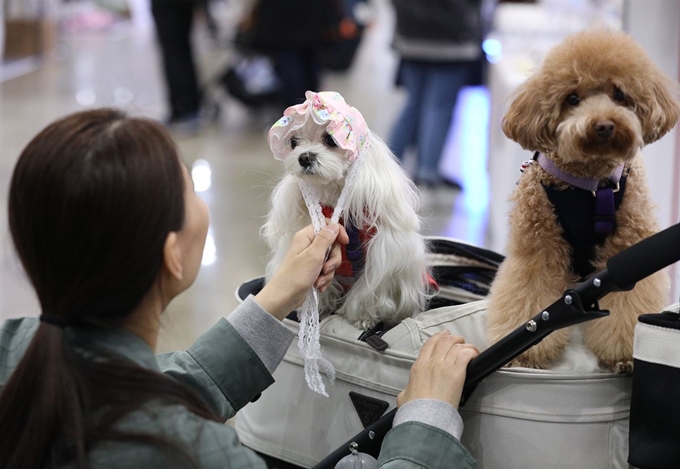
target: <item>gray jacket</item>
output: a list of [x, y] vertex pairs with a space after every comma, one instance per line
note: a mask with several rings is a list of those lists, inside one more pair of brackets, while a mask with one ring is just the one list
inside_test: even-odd
[[[86, 329], [67, 328], [65, 332], [94, 342], [135, 362], [142, 367], [162, 372], [192, 388], [226, 421], [273, 382], [272, 373], [282, 359], [295, 334], [260, 307], [250, 296], [234, 312], [207, 331], [186, 351], [155, 355], [143, 340], [125, 329]], [[251, 450], [241, 446], [233, 426], [204, 420], [182, 407], [159, 406], [128, 414], [120, 423], [122, 430], [163, 435], [184, 443], [192, 450], [201, 468], [253, 468], [266, 469], [266, 464]], [[434, 426], [398, 415], [394, 427], [385, 438], [381, 452], [378, 467], [385, 469], [465, 469], [477, 467], [475, 461], [452, 434]], [[93, 469], [164, 468], [184, 467], [162, 448], [131, 442], [106, 442], [90, 450], [90, 464]], [[7, 320], [0, 328], [0, 392], [23, 356], [39, 325], [37, 318]]]

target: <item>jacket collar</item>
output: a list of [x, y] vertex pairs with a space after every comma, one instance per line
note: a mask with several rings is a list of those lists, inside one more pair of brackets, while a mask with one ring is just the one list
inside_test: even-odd
[[145, 368], [157, 371], [161, 371], [153, 351], [143, 339], [125, 328], [116, 327], [79, 326], [77, 327], [70, 327], [65, 330], [68, 339], [78, 347], [82, 347], [83, 350], [94, 350], [98, 349], [121, 357], [129, 360]]

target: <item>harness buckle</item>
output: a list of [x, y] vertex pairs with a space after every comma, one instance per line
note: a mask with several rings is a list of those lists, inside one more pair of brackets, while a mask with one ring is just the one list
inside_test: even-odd
[[[620, 182], [617, 182], [615, 188], [612, 189], [612, 192], [615, 193], [616, 193], [620, 191]], [[592, 197], [597, 197], [597, 195], [596, 191], [591, 191], [591, 194], [594, 196]]]

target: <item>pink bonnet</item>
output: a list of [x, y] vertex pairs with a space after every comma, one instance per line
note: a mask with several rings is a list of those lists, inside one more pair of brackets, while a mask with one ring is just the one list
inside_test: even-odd
[[317, 92], [307, 91], [305, 95], [306, 99], [302, 104], [292, 106], [286, 109], [283, 116], [271, 128], [268, 135], [269, 145], [276, 159], [282, 160], [286, 158], [291, 151], [290, 138], [291, 133], [303, 126], [310, 117], [319, 125], [327, 125], [326, 130], [340, 148], [346, 150], [346, 156], [349, 162], [355, 161], [369, 145], [369, 129], [361, 113], [355, 108], [347, 104], [342, 96], [336, 92]]

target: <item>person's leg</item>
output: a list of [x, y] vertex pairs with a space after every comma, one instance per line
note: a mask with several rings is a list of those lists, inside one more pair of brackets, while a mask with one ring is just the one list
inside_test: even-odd
[[399, 70], [401, 82], [407, 93], [407, 100], [401, 112], [392, 129], [388, 142], [390, 148], [400, 160], [403, 160], [406, 149], [410, 146], [416, 143], [417, 130], [419, 125], [420, 108], [423, 92], [424, 79], [423, 66], [417, 63], [403, 61], [400, 66]]
[[422, 105], [418, 133], [418, 179], [423, 183], [430, 185], [438, 184], [441, 180], [438, 167], [452, 120], [452, 114], [455, 108], [458, 92], [468, 81], [472, 69], [469, 64], [465, 63], [460, 65], [442, 64], [429, 64], [428, 68], [425, 89], [422, 99]]
[[281, 92], [282, 106], [285, 108], [294, 105], [302, 103], [305, 99], [304, 95], [307, 90], [307, 71], [305, 67], [305, 63], [303, 51], [298, 48], [288, 48], [277, 51], [274, 55], [275, 70], [281, 83]]
[[[317, 45], [311, 45], [303, 48], [301, 52], [305, 74], [305, 78], [304, 82], [300, 84], [304, 91], [301, 95], [304, 100], [304, 93], [308, 90], [316, 92], [320, 91], [321, 73], [321, 61]], [[301, 88], [299, 91], [303, 91]]]
[[193, 16], [194, 2], [185, 0], [152, 0], [152, 11], [162, 54], [162, 58], [170, 108], [170, 121], [177, 120], [197, 115], [200, 108], [201, 100], [190, 38]]

